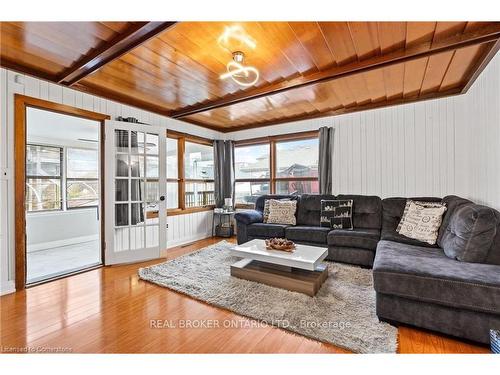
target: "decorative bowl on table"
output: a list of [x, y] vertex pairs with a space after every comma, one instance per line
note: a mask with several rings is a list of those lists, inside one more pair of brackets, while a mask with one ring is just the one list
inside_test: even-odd
[[294, 242], [286, 239], [284, 238], [274, 238], [265, 240], [267, 250], [277, 250], [289, 252], [293, 252], [294, 251], [296, 246]]

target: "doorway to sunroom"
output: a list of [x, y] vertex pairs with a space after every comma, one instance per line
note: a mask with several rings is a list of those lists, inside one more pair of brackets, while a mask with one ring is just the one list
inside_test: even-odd
[[26, 284], [34, 284], [97, 266], [102, 265], [101, 238], [101, 187], [100, 138], [101, 122], [36, 108], [26, 108], [26, 115], [26, 249]]

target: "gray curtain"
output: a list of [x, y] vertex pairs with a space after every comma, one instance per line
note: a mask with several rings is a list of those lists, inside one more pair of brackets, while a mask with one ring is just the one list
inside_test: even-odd
[[215, 199], [216, 207], [223, 207], [225, 198], [231, 198], [234, 206], [234, 145], [233, 141], [214, 140], [214, 163], [215, 167], [214, 172], [215, 194]]
[[333, 186], [333, 160], [334, 135], [335, 129], [330, 127], [323, 127], [319, 129], [319, 190], [320, 194], [332, 194]]

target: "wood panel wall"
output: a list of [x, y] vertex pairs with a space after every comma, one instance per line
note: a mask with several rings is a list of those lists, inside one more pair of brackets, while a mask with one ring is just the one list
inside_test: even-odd
[[[222, 134], [218, 132], [162, 116], [133, 107], [85, 93], [1, 68], [0, 73], [0, 118], [1, 122], [0, 135], [0, 260], [0, 295], [14, 290], [14, 267], [14, 170], [14, 94], [21, 94], [110, 115], [113, 120], [118, 116], [126, 117], [130, 116], [138, 118], [141, 122], [163, 126], [167, 129], [179, 131], [212, 139], [223, 138]], [[173, 246], [212, 235], [207, 228], [211, 227], [211, 217], [209, 211], [195, 214], [181, 215], [169, 218], [168, 247]]]
[[373, 110], [334, 117], [328, 117], [230, 133], [225, 138], [237, 140], [316, 129], [322, 126], [336, 127], [334, 157], [334, 193], [375, 194], [383, 197], [396, 196], [440, 196], [456, 194], [493, 207], [500, 210], [500, 120], [500, 55], [497, 55], [484, 70], [467, 94], [459, 96]]

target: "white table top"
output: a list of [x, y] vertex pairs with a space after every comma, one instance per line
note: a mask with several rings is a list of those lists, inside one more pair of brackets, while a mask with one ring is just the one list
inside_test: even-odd
[[235, 245], [231, 250], [232, 255], [244, 258], [285, 266], [313, 271], [317, 268], [320, 263], [325, 259], [328, 254], [328, 248], [297, 244], [295, 250], [291, 253], [283, 251], [273, 250], [266, 250], [265, 240], [255, 239], [240, 245]]

